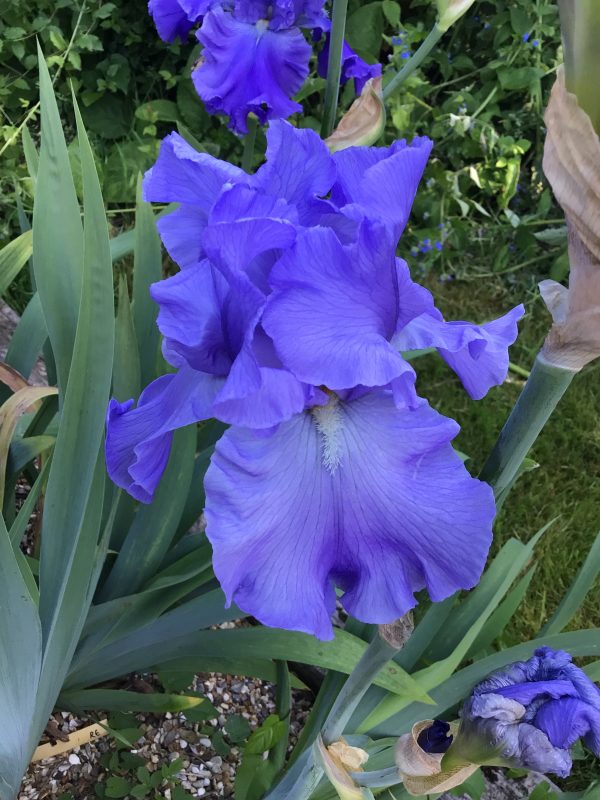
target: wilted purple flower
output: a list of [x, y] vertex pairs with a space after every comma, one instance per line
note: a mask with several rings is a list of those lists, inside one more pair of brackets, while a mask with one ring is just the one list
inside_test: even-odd
[[194, 24], [200, 21], [204, 14], [214, 5], [220, 3], [220, 0], [149, 0], [148, 9], [153, 18], [159, 34], [164, 41], [171, 42], [178, 37], [183, 41]]
[[299, 90], [308, 74], [311, 49], [300, 28], [305, 27], [314, 28], [326, 25], [323, 9], [324, 0], [235, 0], [230, 11], [218, 6], [207, 13], [197, 36], [203, 47], [201, 64], [192, 74], [195, 87], [210, 113], [223, 113], [229, 116], [229, 126], [239, 134], [246, 134], [248, 113], [252, 113], [264, 124], [267, 120], [286, 117], [301, 110], [301, 106], [291, 99]]
[[462, 709], [460, 727], [447, 757], [455, 762], [462, 759], [476, 763], [520, 767], [565, 777], [570, 774], [572, 763], [569, 749], [580, 737], [593, 753], [600, 757], [600, 689], [573, 663], [570, 654], [543, 646], [527, 661], [514, 663], [494, 673], [475, 687]]
[[[354, 79], [355, 93], [359, 96], [367, 80], [382, 75], [382, 69], [381, 64], [367, 64], [344, 40], [342, 52], [342, 58], [341, 85], [345, 84], [349, 80]], [[330, 35], [326, 33], [325, 43], [318, 56], [318, 74], [325, 78], [327, 74], [329, 54]]]
[[[206, 477], [208, 535], [213, 545], [215, 571], [229, 600], [268, 624], [330, 637], [336, 585], [344, 591], [344, 606], [361, 620], [378, 623], [399, 617], [415, 604], [414, 592], [426, 587], [435, 601], [476, 583], [485, 562], [495, 510], [491, 488], [471, 477], [450, 444], [459, 427], [430, 408], [415, 392], [415, 373], [401, 351], [436, 345], [468, 384], [473, 370], [479, 394], [503, 379], [516, 316], [479, 328], [468, 323], [445, 324], [428, 292], [412, 282], [407, 266], [394, 254], [432, 143], [424, 138], [386, 148], [349, 148], [332, 156], [317, 134], [276, 121], [268, 131], [267, 163], [253, 176], [192, 149], [174, 134], [165, 141], [158, 161], [145, 180], [146, 199], [179, 202], [181, 207], [161, 221], [161, 235], [183, 269], [178, 275], [154, 285], [151, 291], [160, 308], [158, 323], [164, 337], [163, 353], [178, 372], [159, 378], [143, 394], [137, 406], [112, 402], [108, 417], [107, 462], [111, 478], [141, 500], [149, 502], [165, 466], [173, 429], [212, 415], [233, 425], [219, 442]], [[434, 345], [414, 344], [428, 337]]]

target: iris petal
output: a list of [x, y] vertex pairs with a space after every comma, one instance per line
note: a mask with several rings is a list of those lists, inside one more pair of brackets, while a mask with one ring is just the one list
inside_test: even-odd
[[406, 225], [415, 195], [432, 147], [432, 141], [425, 137], [417, 137], [408, 145], [405, 140], [397, 141], [390, 148], [370, 147], [351, 147], [333, 154], [337, 169], [337, 179], [332, 190], [332, 199], [339, 208], [352, 204], [368, 217], [385, 221], [397, 240]]
[[203, 255], [201, 244], [201, 233], [207, 222], [209, 213], [226, 183], [248, 182], [248, 175], [237, 167], [195, 150], [178, 134], [172, 133], [162, 141], [157, 163], [145, 174], [143, 185], [144, 200], [165, 203], [176, 202], [181, 204], [180, 208], [160, 219], [158, 225], [162, 240], [173, 259], [183, 268], [197, 263]]
[[322, 197], [329, 193], [334, 182], [336, 173], [335, 163], [322, 139], [311, 129], [298, 129], [283, 120], [275, 120], [270, 123], [267, 134], [267, 142], [266, 163], [257, 171], [252, 184], [264, 192], [283, 199], [297, 207], [302, 218], [309, 210], [313, 198]]
[[204, 61], [192, 74], [195, 87], [210, 113], [223, 113], [229, 115], [231, 128], [241, 135], [247, 133], [247, 115], [253, 112], [263, 124], [269, 119], [289, 116], [301, 110], [301, 106], [290, 99], [299, 89], [307, 76], [311, 50], [299, 28], [294, 28], [272, 31], [263, 20], [253, 24], [240, 21], [220, 8], [215, 8], [206, 15], [197, 36], [204, 48], [202, 54]]
[[315, 228], [301, 233], [294, 248], [284, 254], [273, 270], [270, 281], [275, 291], [268, 301], [262, 325], [272, 338], [283, 362], [300, 380], [317, 385], [323, 384], [334, 390], [351, 388], [361, 384], [367, 386], [384, 386], [402, 376], [409, 376], [414, 383], [414, 371], [388, 341], [393, 331], [397, 313], [397, 280], [395, 259], [380, 229], [364, 228], [359, 244], [344, 248], [331, 229]]
[[571, 698], [547, 701], [539, 708], [533, 723], [538, 728], [544, 732], [555, 747], [566, 749], [570, 748], [579, 737], [587, 737], [590, 748], [600, 757], [600, 711], [579, 699]]
[[222, 385], [223, 379], [197, 372], [184, 367], [176, 373], [163, 376], [151, 383], [140, 396], [137, 407], [133, 409], [133, 399], [123, 404], [111, 399], [107, 415], [107, 432], [105, 449], [107, 469], [112, 480], [142, 502], [149, 503], [165, 468], [170, 451], [173, 431], [198, 421], [212, 417], [212, 403], [216, 394]]
[[457, 425], [425, 405], [414, 411], [398, 411], [389, 392], [372, 392], [352, 402], [333, 405], [295, 416], [268, 437], [240, 428], [230, 428], [218, 444], [206, 478], [208, 534], [213, 546], [215, 571], [229, 599], [268, 625], [309, 632], [326, 639], [332, 636], [330, 616], [335, 601], [334, 582], [346, 591], [342, 601], [349, 612], [366, 622], [389, 623], [415, 605], [414, 592], [426, 586], [435, 602], [478, 581], [490, 543], [494, 504], [490, 487], [470, 477], [449, 443], [457, 431]]

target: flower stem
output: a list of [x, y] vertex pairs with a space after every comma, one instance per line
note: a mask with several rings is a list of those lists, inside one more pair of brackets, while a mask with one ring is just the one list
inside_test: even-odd
[[445, 32], [436, 23], [426, 38], [422, 43], [418, 49], [405, 65], [384, 88], [383, 94], [384, 100], [387, 100], [399, 87], [422, 63]]
[[249, 114], [247, 121], [248, 132], [244, 138], [243, 143], [243, 152], [241, 166], [245, 172], [250, 173], [252, 168], [258, 124], [258, 120], [253, 114]]
[[342, 56], [345, 28], [348, 0], [334, 0], [327, 71], [326, 87], [324, 105], [324, 114], [322, 123], [321, 134], [323, 139], [327, 138], [332, 132], [334, 128], [339, 95], [339, 91], [342, 63]]
[[497, 498], [503, 499], [514, 483], [524, 459], [570, 384], [576, 372], [551, 365], [538, 353], [527, 382], [500, 434], [498, 439], [480, 474], [480, 478], [491, 485]]
[[[382, 668], [401, 649], [412, 630], [412, 618], [408, 615], [390, 626], [380, 626], [357, 664], [342, 687], [327, 717], [322, 730], [322, 739], [326, 746], [342, 737], [344, 729], [361, 700]], [[283, 778], [266, 796], [269, 800], [308, 800], [317, 787], [323, 776], [323, 768], [315, 757], [315, 745], [309, 749], [305, 750]], [[391, 634], [397, 635], [396, 642]]]
[[356, 708], [378, 674], [385, 664], [393, 658], [398, 649], [390, 645], [380, 634], [378, 630], [340, 691], [334, 703], [322, 730], [322, 737], [325, 745], [329, 745], [341, 737], [347, 724]]

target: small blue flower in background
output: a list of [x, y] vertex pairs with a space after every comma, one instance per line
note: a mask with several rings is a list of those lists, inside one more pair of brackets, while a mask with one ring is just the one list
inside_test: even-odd
[[[369, 64], [359, 57], [344, 40], [342, 54], [342, 61], [341, 84], [345, 84], [349, 79], [354, 79], [356, 95], [360, 94], [365, 84], [369, 79], [380, 76], [382, 73], [381, 63]], [[324, 78], [327, 74], [327, 70], [329, 54], [329, 35], [327, 32], [324, 45], [319, 54], [318, 59], [318, 74]]]
[[477, 583], [489, 549], [495, 507], [491, 487], [471, 477], [451, 445], [458, 424], [438, 414], [415, 392], [415, 371], [401, 353], [435, 346], [475, 398], [503, 380], [522, 307], [489, 324], [446, 323], [428, 291], [413, 282], [406, 263], [394, 255], [432, 145], [423, 137], [382, 148], [351, 147], [332, 155], [315, 132], [275, 120], [268, 128], [267, 162], [253, 175], [195, 150], [174, 133], [163, 142], [158, 161], [144, 179], [146, 200], [179, 203], [177, 210], [160, 220], [161, 237], [182, 271], [152, 286], [166, 359], [177, 371], [159, 378], [144, 391], [137, 404], [112, 401], [108, 412], [106, 454], [110, 477], [144, 503], [151, 500], [167, 461], [174, 429], [212, 416], [232, 425], [218, 443], [205, 479], [207, 535], [213, 545], [214, 569], [227, 598], [264, 623], [331, 638], [336, 586], [343, 590], [343, 606], [363, 622], [388, 623], [415, 605], [414, 593], [426, 587], [434, 601]]
[[229, 126], [238, 134], [246, 134], [248, 113], [254, 114], [263, 125], [270, 119], [285, 118], [303, 109], [291, 99], [301, 87], [309, 73], [309, 62], [312, 51], [300, 28], [325, 29], [329, 23], [323, 11], [324, 0], [297, 0], [293, 3], [288, 0], [235, 0], [231, 10], [216, 5], [205, 15], [197, 37], [203, 47], [200, 64], [192, 74], [195, 87], [210, 113], [222, 113], [229, 116]]
[[532, 42], [532, 46], [535, 47], [539, 47], [540, 43], [539, 40], [535, 39]]
[[527, 43], [529, 41], [531, 34], [530, 32], [527, 32], [523, 34], [522, 38], [523, 42]]
[[408, 51], [404, 51], [403, 53], [402, 51], [401, 58], [404, 59], [409, 59], [411, 55], [412, 54]]
[[455, 759], [463, 758], [474, 763], [519, 767], [565, 777], [571, 773], [572, 761], [569, 750], [580, 737], [591, 751], [600, 757], [600, 690], [572, 660], [570, 654], [543, 646], [527, 661], [514, 663], [494, 673], [475, 687], [462, 709], [460, 727], [447, 756]]

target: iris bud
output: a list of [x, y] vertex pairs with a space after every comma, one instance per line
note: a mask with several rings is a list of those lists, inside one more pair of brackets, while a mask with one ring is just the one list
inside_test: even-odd
[[424, 720], [413, 725], [411, 732], [400, 737], [396, 746], [395, 760], [400, 776], [407, 791], [415, 796], [443, 793], [461, 784], [478, 769], [478, 764], [466, 762], [453, 764], [447, 768], [443, 763], [444, 753], [452, 742], [458, 726], [437, 720]]
[[386, 115], [382, 91], [382, 77], [376, 77], [367, 81], [359, 97], [355, 100], [334, 131], [325, 141], [331, 153], [353, 146], [368, 146], [374, 144], [382, 135], [385, 127]]
[[372, 800], [373, 796], [370, 790], [357, 786], [348, 773], [362, 771], [362, 766], [368, 759], [368, 754], [360, 748], [351, 746], [343, 739], [333, 743], [327, 748], [320, 735], [314, 744], [317, 762], [320, 762], [330, 782], [333, 786], [341, 800]]
[[600, 757], [600, 691], [584, 672], [572, 663], [568, 653], [544, 647], [538, 649], [528, 661], [510, 664], [494, 673], [476, 686], [462, 708], [460, 725], [451, 745], [442, 760], [442, 768], [449, 768], [469, 761], [480, 764], [523, 768], [565, 777], [570, 774], [572, 763], [569, 749], [580, 737], [591, 751]]
[[438, 16], [438, 20], [437, 25], [441, 31], [447, 31], [473, 4], [475, 0], [437, 0]]

